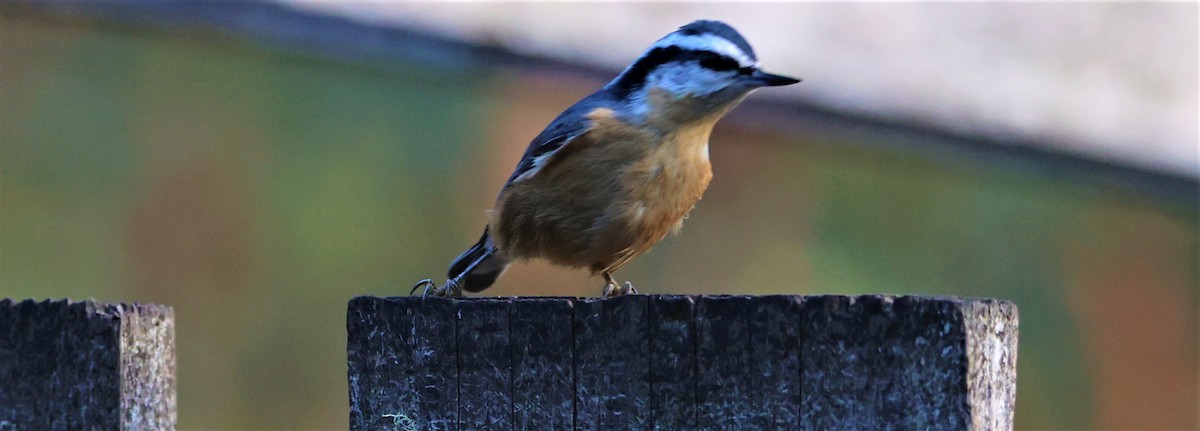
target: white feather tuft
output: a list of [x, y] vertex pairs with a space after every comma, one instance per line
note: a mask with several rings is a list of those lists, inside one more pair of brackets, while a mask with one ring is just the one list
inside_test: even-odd
[[655, 43], [650, 49], [660, 48], [672, 46], [690, 50], [706, 50], [724, 55], [737, 61], [741, 67], [757, 67], [759, 63], [753, 60], [735, 44], [724, 38], [713, 34], [689, 35], [678, 33], [672, 33]]

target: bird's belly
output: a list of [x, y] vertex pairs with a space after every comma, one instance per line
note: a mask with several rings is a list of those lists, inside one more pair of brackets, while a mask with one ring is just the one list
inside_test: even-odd
[[534, 178], [510, 185], [502, 194], [491, 219], [495, 237], [503, 251], [513, 258], [541, 258], [563, 266], [590, 268], [596, 272], [613, 270], [646, 251], [678, 226], [705, 190], [711, 177], [711, 170], [706, 157], [681, 157], [673, 147], [623, 152], [597, 146], [580, 147], [576, 152], [545, 168]]

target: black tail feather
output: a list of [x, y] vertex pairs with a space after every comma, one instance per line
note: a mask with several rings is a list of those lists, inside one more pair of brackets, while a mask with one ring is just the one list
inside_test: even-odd
[[461, 287], [468, 292], [479, 292], [491, 286], [505, 270], [510, 262], [506, 259], [497, 255], [487, 229], [485, 229], [484, 233], [476, 244], [462, 253], [452, 262], [448, 271], [448, 278], [460, 277]]

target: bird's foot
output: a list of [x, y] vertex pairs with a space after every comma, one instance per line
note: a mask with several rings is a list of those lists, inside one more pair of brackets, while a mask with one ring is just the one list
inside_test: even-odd
[[415, 284], [410, 292], [410, 296], [415, 294], [419, 289], [423, 289], [421, 297], [424, 298], [428, 296], [441, 297], [462, 297], [462, 291], [461, 284], [455, 279], [449, 279], [440, 287], [431, 279], [424, 279]]
[[615, 297], [630, 294], [637, 294], [638, 292], [630, 282], [626, 281], [622, 287], [613, 282], [606, 283], [603, 292], [603, 297]]

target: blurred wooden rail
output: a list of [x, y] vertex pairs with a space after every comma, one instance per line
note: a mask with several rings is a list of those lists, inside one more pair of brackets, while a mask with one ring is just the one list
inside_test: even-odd
[[1017, 308], [1010, 302], [983, 299], [871, 296], [628, 296], [613, 299], [539, 298], [442, 299], [357, 297], [348, 306], [348, 341], [351, 429], [448, 430], [650, 430], [838, 429], [1011, 430], [1016, 378]]

